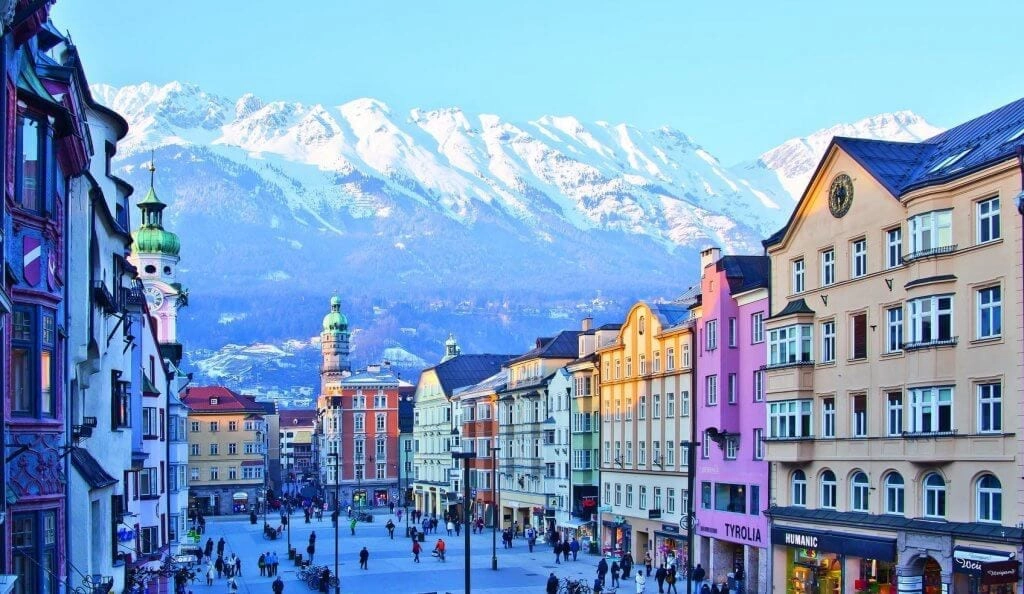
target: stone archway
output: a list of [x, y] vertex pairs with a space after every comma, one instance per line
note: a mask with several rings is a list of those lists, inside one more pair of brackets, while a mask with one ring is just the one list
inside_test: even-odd
[[943, 590], [943, 583], [947, 588], [951, 587], [951, 568], [944, 566], [942, 562], [927, 551], [921, 551], [902, 564], [897, 571], [898, 580], [897, 585], [897, 594], [940, 594]]

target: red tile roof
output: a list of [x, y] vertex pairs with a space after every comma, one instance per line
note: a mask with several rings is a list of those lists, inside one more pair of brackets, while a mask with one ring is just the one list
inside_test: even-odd
[[[182, 399], [183, 403], [194, 413], [250, 413], [265, 414], [266, 410], [261, 404], [256, 402], [252, 396], [240, 395], [225, 387], [219, 386], [212, 386], [208, 387], [192, 387], [187, 389]], [[217, 404], [210, 404], [213, 398], [217, 398]]]

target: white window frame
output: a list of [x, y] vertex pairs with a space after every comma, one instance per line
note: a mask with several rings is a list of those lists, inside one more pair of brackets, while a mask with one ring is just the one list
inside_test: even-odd
[[976, 289], [976, 338], [980, 340], [997, 338], [1001, 336], [1002, 320], [1002, 297], [1000, 284]]
[[764, 438], [764, 428], [755, 428], [753, 431], [753, 439], [754, 447], [753, 460], [763, 460], [764, 458], [765, 447]]
[[761, 369], [753, 371], [753, 402], [764, 402], [764, 385], [765, 371]]
[[718, 402], [718, 384], [717, 380], [718, 378], [716, 374], [712, 374], [705, 377], [706, 406], [717, 406]]
[[806, 287], [805, 282], [805, 263], [803, 258], [800, 258], [792, 261], [792, 292], [795, 294], [803, 293]]
[[898, 267], [902, 265], [902, 227], [897, 227], [886, 230], [886, 243], [887, 247], [886, 262], [886, 268], [889, 269]]
[[889, 437], [897, 437], [902, 435], [904, 428], [904, 394], [901, 392], [886, 392], [886, 435]]
[[729, 347], [737, 347], [739, 338], [738, 320], [734, 317], [730, 317], [728, 320], [729, 329], [728, 327], [729, 335]]
[[821, 359], [822, 364], [834, 363], [836, 355], [836, 331], [835, 320], [830, 320], [821, 323], [821, 338], [822, 342]]
[[862, 238], [851, 242], [851, 278], [859, 278], [867, 275], [867, 252], [866, 239]]
[[977, 403], [978, 433], [1002, 433], [1002, 385], [998, 382], [978, 383], [976, 387], [977, 397]]
[[976, 239], [976, 243], [981, 244], [988, 243], [1000, 239], [1001, 235], [1000, 204], [999, 197], [998, 196], [978, 201], [976, 209], [977, 216]]
[[661, 394], [652, 394], [652, 419], [661, 419]]
[[[947, 496], [946, 481], [941, 475], [936, 472], [932, 472], [925, 476], [922, 481], [923, 493], [923, 516], [929, 518], [945, 518], [947, 513]], [[931, 477], [936, 477], [941, 481], [942, 485], [929, 485]]]
[[953, 233], [952, 228], [952, 209], [947, 209], [927, 212], [910, 218], [908, 222], [911, 243], [910, 250], [911, 255], [952, 246]]
[[769, 437], [775, 439], [813, 438], [813, 402], [809, 399], [800, 399], [768, 403], [769, 413]]
[[[906, 487], [905, 479], [897, 472], [890, 472], [883, 478], [885, 514], [898, 515], [905, 515]], [[895, 477], [899, 479], [898, 483], [890, 481]]]
[[713, 351], [717, 349], [718, 341], [717, 320], [710, 320], [705, 323], [705, 351]]
[[[976, 515], [977, 522], [1000, 524], [1002, 521], [1002, 507], [1003, 491], [1001, 486], [1001, 482], [993, 473], [986, 473], [979, 477], [975, 483]], [[999, 487], [982, 487], [982, 481], [987, 478], [992, 478]], [[989, 510], [987, 516], [982, 512], [986, 508]], [[987, 505], [983, 504], [987, 499]]]
[[[870, 483], [865, 472], [859, 471], [850, 478], [850, 511], [869, 513], [870, 505]], [[864, 481], [857, 481], [860, 477]]]
[[[823, 509], [829, 509], [833, 510], [837, 509], [838, 503], [837, 499], [838, 491], [838, 481], [834, 472], [830, 470], [826, 470], [821, 473], [820, 487], [819, 491], [820, 501], [820, 507]], [[826, 473], [831, 473], [833, 479], [829, 480], [825, 478]]]
[[736, 373], [729, 373], [727, 377], [728, 387], [728, 394], [727, 396], [729, 404], [736, 404], [738, 397], [738, 378]]
[[751, 317], [751, 326], [752, 330], [751, 335], [751, 344], [758, 344], [764, 342], [764, 312], [754, 312]]
[[[955, 339], [954, 296], [951, 294], [942, 294], [908, 300], [909, 316], [908, 327], [909, 343], [926, 344]], [[948, 319], [949, 336], [942, 337], [940, 331], [941, 322], [944, 317]], [[948, 306], [943, 306], [943, 302], [948, 302]], [[927, 327], [927, 335], [924, 333]]]
[[666, 411], [665, 418], [674, 418], [676, 413], [676, 405], [675, 396], [674, 392], [666, 392]]
[[797, 469], [791, 476], [790, 485], [791, 486], [790, 493], [792, 505], [796, 507], [807, 507], [807, 482], [806, 473], [802, 470]]
[[768, 331], [769, 365], [783, 365], [813, 362], [813, 326], [809, 324], [796, 324], [774, 329]]
[[[956, 421], [954, 414], [955, 395], [953, 386], [936, 386], [930, 387], [912, 388], [908, 390], [910, 397], [910, 432], [915, 434], [945, 432], [956, 430]], [[948, 409], [945, 416], [949, 419], [949, 427], [943, 428], [940, 421], [942, 408]]]
[[829, 249], [821, 252], [821, 286], [824, 287], [830, 286], [835, 283], [835, 251], [833, 247]]
[[903, 305], [894, 307], [886, 308], [886, 353], [895, 353], [902, 352], [903, 348], [904, 334], [904, 318]]
[[[855, 394], [850, 396], [851, 416], [851, 436], [855, 438], [864, 438], [868, 436], [867, 398], [866, 394]], [[856, 408], [858, 399], [862, 399], [864, 406], [864, 410], [858, 412]]]
[[822, 399], [822, 423], [821, 438], [836, 438], [836, 402], [834, 397], [830, 397]]

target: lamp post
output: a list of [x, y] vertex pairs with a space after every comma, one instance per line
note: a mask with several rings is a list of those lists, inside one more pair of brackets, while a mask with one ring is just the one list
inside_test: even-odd
[[463, 472], [463, 500], [464, 538], [465, 551], [464, 558], [464, 571], [465, 593], [470, 594], [471, 590], [470, 585], [470, 532], [469, 528], [470, 518], [470, 508], [469, 503], [470, 499], [469, 478], [469, 466], [468, 462], [476, 457], [476, 453], [468, 450], [463, 440], [461, 447], [462, 451], [452, 451], [453, 458], [457, 460], [462, 460]]
[[[340, 594], [339, 553], [339, 521], [334, 522], [334, 574], [336, 579], [335, 594]], [[340, 486], [339, 463], [339, 454], [337, 452], [328, 454], [328, 456], [333, 458], [334, 462], [335, 496], [335, 509], [340, 513], [340, 505], [339, 492]]]
[[689, 441], [681, 441], [680, 446], [686, 448], [687, 486], [688, 495], [686, 508], [684, 512], [687, 531], [687, 561], [686, 565], [687, 581], [687, 593], [693, 592], [692, 582], [693, 550], [694, 531], [696, 522], [694, 509], [695, 463], [696, 448], [701, 442]]
[[496, 484], [498, 475], [496, 461], [496, 455], [497, 449], [492, 442], [489, 448], [491, 457], [491, 480], [491, 496], [493, 509], [492, 516], [492, 558], [491, 562], [492, 570], [498, 570], [498, 564], [496, 554], [496, 531], [500, 509], [497, 502], [497, 493]]
[[[289, 495], [289, 501], [284, 503], [284, 508], [283, 512], [285, 515], [286, 520], [287, 536], [287, 548], [289, 555], [289, 559], [293, 558], [291, 553], [292, 549], [290, 543], [290, 528], [291, 524], [290, 519], [290, 511], [289, 513], [290, 499], [291, 495]], [[287, 472], [291, 472], [291, 457], [289, 457], [288, 460]]]

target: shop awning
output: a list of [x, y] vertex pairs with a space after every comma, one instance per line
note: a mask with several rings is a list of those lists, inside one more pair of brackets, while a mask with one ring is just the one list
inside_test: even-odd
[[592, 521], [587, 521], [578, 519], [574, 519], [569, 521], [559, 522], [558, 525], [565, 528], [577, 529], [588, 525], [592, 525], [595, 523]]
[[243, 492], [237, 492], [232, 495], [233, 499], [243, 499], [248, 500], [249, 496], [247, 493]]
[[956, 546], [953, 553], [953, 572], [980, 577], [983, 584], [988, 585], [1016, 583], [1019, 577], [1019, 562], [1013, 559], [1013, 553], [995, 550], [980, 549]]
[[243, 461], [240, 465], [244, 467], [248, 466], [257, 467], [261, 467], [264, 465], [262, 461]]

